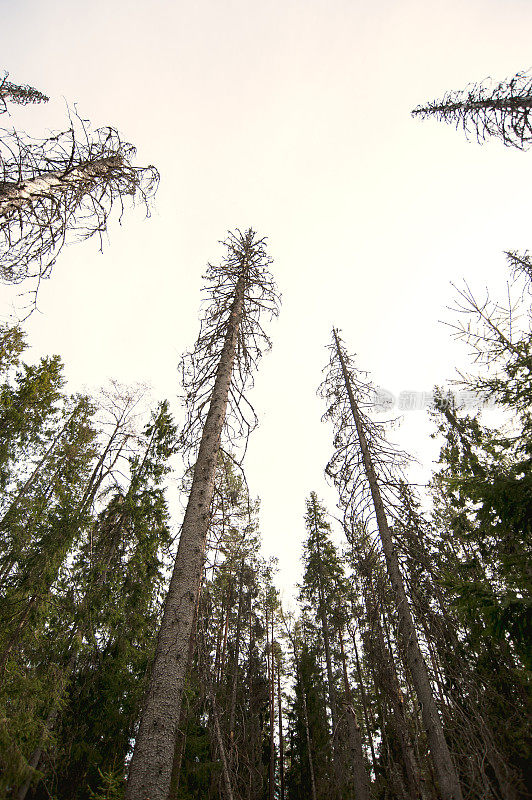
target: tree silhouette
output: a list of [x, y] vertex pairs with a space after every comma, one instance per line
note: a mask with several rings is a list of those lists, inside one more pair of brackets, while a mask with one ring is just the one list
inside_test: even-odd
[[430, 116], [462, 128], [468, 138], [472, 133], [480, 144], [491, 136], [501, 139], [505, 145], [524, 150], [528, 148], [532, 142], [532, 77], [526, 72], [520, 72], [510, 79], [504, 80], [494, 86], [491, 81], [487, 81], [470, 85], [463, 90], [447, 92], [443, 98], [415, 108], [411, 113], [424, 119]]

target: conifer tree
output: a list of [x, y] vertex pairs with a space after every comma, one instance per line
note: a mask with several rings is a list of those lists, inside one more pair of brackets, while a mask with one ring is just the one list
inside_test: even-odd
[[0, 83], [0, 113], [5, 113], [7, 110], [7, 102], [11, 102], [22, 105], [37, 103], [47, 102], [49, 98], [38, 90], [28, 85], [21, 85], [15, 84], [7, 80], [8, 74], [7, 72]]
[[479, 143], [483, 143], [490, 135], [499, 138], [507, 146], [511, 146], [523, 150], [527, 149], [532, 142], [532, 77], [525, 72], [520, 72], [510, 79], [504, 80], [493, 86], [491, 81], [471, 85], [462, 91], [450, 91], [441, 99], [415, 108], [411, 115], [423, 118], [431, 116], [462, 128], [468, 137], [472, 132]]
[[209, 302], [196, 346], [188, 361], [188, 370], [185, 374], [188, 414], [183, 440], [195, 462], [190, 493], [181, 531], [174, 569], [165, 605], [150, 682], [131, 763], [126, 796], [127, 800], [165, 800], [169, 790], [177, 726], [179, 719], [193, 622], [203, 568], [217, 460], [224, 426], [230, 437], [237, 431], [247, 433], [252, 425], [244, 415], [244, 391], [252, 381], [252, 371], [264, 346], [270, 345], [259, 321], [262, 313], [277, 313], [277, 296], [268, 269], [270, 260], [266, 255], [264, 243], [251, 229], [244, 233], [231, 234], [226, 241], [227, 256], [219, 267], [210, 266], [207, 273]]
[[330, 346], [330, 360], [326, 377], [321, 390], [329, 405], [326, 416], [335, 423], [335, 453], [328, 467], [328, 472], [338, 485], [345, 508], [352, 521], [374, 520], [384, 555], [388, 575], [394, 595], [402, 647], [422, 710], [424, 723], [438, 780], [439, 788], [443, 800], [462, 800], [461, 786], [443, 731], [442, 723], [435, 700], [426, 664], [421, 650], [388, 520], [387, 510], [383, 498], [388, 500], [388, 512], [393, 502], [393, 485], [396, 481], [394, 459], [380, 429], [360, 409], [360, 403], [367, 402], [371, 389], [355, 370], [340, 341], [337, 331], [333, 329], [333, 340]]
[[[250, 500], [244, 474], [226, 453], [219, 453], [203, 580], [189, 656], [189, 666], [175, 752], [170, 798], [210, 798], [234, 796], [248, 800], [261, 796], [267, 791], [269, 776], [270, 731], [271, 685], [267, 671], [271, 668], [271, 609], [275, 607], [271, 583], [272, 565], [262, 559], [258, 534], [257, 503]], [[272, 653], [280, 659], [279, 644], [276, 640]]]
[[309, 620], [303, 615], [293, 623], [285, 617], [285, 625], [291, 649], [295, 687], [288, 715], [290, 730], [289, 738], [287, 780], [288, 798], [292, 800], [302, 800], [309, 797], [313, 800], [321, 800], [329, 796], [332, 775], [330, 766], [331, 752], [331, 741], [327, 719], [326, 702], [326, 689], [318, 660], [318, 651], [308, 642]]
[[[331, 712], [332, 734], [332, 747], [336, 785], [335, 790], [340, 797], [353, 790], [361, 800], [369, 800], [370, 794], [369, 777], [348, 672], [343, 629], [346, 617], [347, 587], [343, 563], [331, 538], [331, 532], [325, 509], [318, 500], [313, 491], [307, 501], [307, 513], [305, 519], [308, 537], [304, 545], [304, 562], [305, 568], [300, 597], [308, 603], [307, 614], [313, 609], [320, 628], [320, 637], [322, 642], [326, 668], [329, 706]], [[340, 690], [337, 672], [341, 673]]]
[[[167, 462], [175, 450], [176, 430], [168, 411], [168, 403], [162, 402], [140, 436], [139, 449], [129, 460], [129, 483], [122, 489], [115, 489], [105, 509], [101, 511], [62, 577], [55, 594], [56, 614], [47, 624], [60, 626], [56, 632], [64, 641], [63, 659], [57, 663], [58, 683], [62, 690], [48, 707], [41, 741], [29, 760], [30, 769], [37, 770], [44, 755], [47, 740], [56, 741], [55, 749], [60, 753], [54, 757], [54, 780], [64, 798], [72, 797], [76, 786], [86, 794], [88, 788], [96, 789], [100, 780], [99, 773], [114, 769], [116, 778], [124, 779], [125, 759], [130, 747], [130, 735], [138, 716], [147, 664], [152, 653], [155, 626], [159, 609], [158, 595], [162, 585], [162, 554], [169, 544], [168, 512], [161, 484], [169, 470]], [[30, 773], [17, 795], [17, 800], [24, 800], [34, 773]], [[61, 613], [72, 621], [67, 638], [61, 630]], [[71, 586], [77, 587], [78, 603], [70, 600]]]

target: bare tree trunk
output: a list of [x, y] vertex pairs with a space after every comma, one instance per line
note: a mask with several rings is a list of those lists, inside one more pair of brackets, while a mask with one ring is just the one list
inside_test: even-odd
[[234, 735], [234, 729], [236, 705], [236, 699], [238, 680], [238, 669], [240, 650], [241, 624], [243, 599], [243, 583], [244, 563], [242, 562], [240, 569], [238, 596], [238, 605], [236, 629], [235, 636], [233, 674], [229, 723], [229, 732], [231, 747], [233, 747]]
[[218, 686], [219, 683], [219, 670], [221, 658], [221, 652], [224, 629], [225, 607], [222, 600], [220, 619], [220, 626], [218, 632], [217, 638], [215, 659], [213, 673], [213, 683]]
[[316, 786], [312, 754], [307, 705], [305, 689], [302, 678], [301, 672], [299, 668], [299, 664], [296, 653], [294, 651], [294, 657], [297, 669], [300, 675], [302, 699], [305, 734], [308, 756], [309, 769], [311, 785], [312, 800], [317, 800]]
[[0, 215], [7, 215], [43, 196], [52, 196], [63, 190], [75, 188], [79, 192], [80, 197], [87, 193], [98, 181], [112, 174], [113, 170], [121, 168], [123, 164], [123, 158], [119, 155], [109, 157], [92, 161], [87, 161], [71, 169], [46, 172], [34, 178], [18, 183], [8, 184], [4, 183], [0, 187]]
[[176, 730], [179, 720], [186, 669], [187, 654], [193, 623], [195, 605], [203, 567], [204, 551], [208, 530], [216, 467], [221, 435], [226, 412], [238, 334], [243, 310], [245, 271], [243, 267], [237, 284], [206, 420], [201, 439], [187, 507], [182, 527], [177, 555], [163, 614], [149, 688], [131, 762], [125, 800], [166, 800], [169, 790]]
[[388, 573], [394, 594], [399, 621], [399, 627], [405, 651], [405, 655], [422, 711], [423, 723], [426, 731], [443, 800], [462, 800], [462, 793], [457, 773], [452, 761], [433, 694], [428, 672], [419, 644], [417, 634], [408, 602], [396, 552], [389, 527], [376, 475], [342, 351], [338, 339], [336, 331], [334, 331], [335, 342], [350, 403], [351, 410], [357, 431], [365, 470], [371, 493]]
[[[323, 578], [321, 566], [321, 552], [319, 544], [319, 538], [317, 538], [318, 560], [318, 585], [319, 615], [321, 624], [325, 655], [329, 704], [331, 713], [332, 727], [332, 738], [333, 760], [334, 772], [337, 792], [341, 792], [341, 770], [340, 755], [338, 745], [338, 718], [336, 696], [332, 667], [329, 627], [328, 623], [323, 585]], [[314, 499], [314, 513], [317, 513]]]
[[218, 683], [221, 684], [224, 670], [227, 647], [227, 641], [232, 602], [232, 588], [230, 588], [228, 592], [227, 609], [225, 621], [222, 646], [219, 665]]
[[279, 658], [277, 666], [278, 696], [278, 708], [279, 730], [279, 762], [280, 784], [280, 800], [284, 800], [285, 795], [284, 774], [284, 753], [283, 730], [282, 704], [281, 685], [281, 662]]
[[215, 697], [211, 688], [210, 695], [210, 701], [213, 714], [215, 731], [221, 759], [222, 763], [222, 772], [224, 777], [224, 781], [226, 789], [227, 800], [233, 800], [233, 794], [227, 759], [219, 722]]
[[343, 671], [344, 688], [348, 704], [348, 725], [351, 755], [352, 755], [351, 763], [353, 774], [355, 793], [357, 800], [370, 800], [371, 796], [369, 780], [364, 759], [361, 735], [353, 703], [353, 699], [348, 677], [343, 638], [342, 631], [340, 629], [338, 633], [340, 645]]
[[271, 653], [268, 653], [269, 625], [268, 611], [266, 608], [267, 655], [269, 679], [269, 707], [270, 729], [270, 750], [269, 773], [269, 800], [274, 800], [275, 780], [275, 718], [274, 705], [275, 701], [274, 694], [274, 683], [275, 679], [274, 674], [273, 637], [273, 611], [272, 609], [271, 630], [272, 634], [270, 644]]
[[363, 711], [371, 754], [375, 778], [377, 774], [377, 766], [372, 734], [369, 719], [369, 712], [366, 692], [362, 675], [355, 635], [352, 635], [356, 667], [362, 703]]
[[365, 602], [369, 621], [371, 625], [376, 648], [375, 659], [378, 664], [378, 673], [382, 690], [388, 701], [391, 709], [390, 721], [391, 727], [400, 747], [407, 783], [409, 799], [416, 800], [422, 797], [421, 781], [408, 729], [401, 696], [399, 683], [391, 652], [391, 646], [388, 640], [388, 648], [385, 643], [377, 606], [372, 594], [372, 589], [369, 585], [364, 591]]

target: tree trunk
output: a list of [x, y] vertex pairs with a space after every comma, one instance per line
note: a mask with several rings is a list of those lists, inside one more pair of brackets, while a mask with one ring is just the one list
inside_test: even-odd
[[[238, 680], [238, 669], [240, 650], [241, 624], [243, 599], [243, 583], [244, 563], [242, 562], [240, 569], [238, 596], [238, 606], [235, 639], [233, 665], [233, 674], [231, 698], [229, 725], [229, 732], [231, 747], [233, 749], [234, 741], [234, 729], [236, 705], [236, 700]], [[231, 757], [233, 754], [233, 750], [231, 750]]]
[[352, 635], [356, 667], [360, 690], [362, 704], [364, 717], [368, 738], [372, 759], [372, 764], [375, 775], [376, 778], [377, 774], [377, 766], [372, 733], [369, 718], [369, 711], [366, 692], [362, 675], [355, 635]]
[[[341, 793], [341, 770], [340, 755], [338, 745], [338, 718], [336, 696], [336, 691], [333, 677], [329, 630], [323, 584], [323, 578], [321, 566], [321, 552], [319, 542], [319, 536], [317, 536], [318, 564], [318, 577], [319, 575], [318, 587], [319, 615], [321, 624], [325, 655], [329, 704], [331, 713], [332, 729], [332, 742], [334, 773], [337, 786], [337, 791]], [[314, 501], [314, 513], [317, 513]]]
[[227, 800], [233, 800], [233, 794], [227, 759], [220, 726], [219, 721], [214, 693], [211, 688], [210, 695], [210, 700], [213, 713], [215, 732], [220, 753], [220, 757], [222, 762], [222, 771], [226, 790]]
[[387, 568], [395, 599], [401, 636], [405, 650], [405, 656], [422, 710], [422, 716], [443, 800], [462, 800], [462, 793], [457, 773], [451, 758], [434, 698], [427, 668], [420, 649], [417, 634], [408, 602], [396, 552], [387, 520], [383, 502], [370, 453], [342, 351], [335, 330], [334, 337], [352, 413], [359, 439], [363, 462], [370, 489]]
[[245, 271], [243, 267], [236, 288], [206, 420], [200, 444], [187, 507], [181, 531], [177, 555], [163, 614], [149, 688], [131, 762], [125, 800], [166, 800], [169, 789], [176, 730], [179, 720], [186, 669], [187, 654], [192, 629], [195, 605], [203, 567], [204, 551], [208, 531], [216, 468], [222, 430], [225, 418], [238, 335], [243, 310]]
[[282, 704], [281, 685], [281, 662], [279, 658], [277, 666], [278, 696], [278, 708], [279, 730], [279, 762], [280, 784], [280, 800], [284, 800], [285, 795], [284, 774], [284, 753], [283, 730]]
[[317, 800], [316, 786], [312, 754], [308, 715], [305, 689], [296, 652], [294, 647], [294, 658], [296, 665], [296, 669], [299, 673], [302, 697], [303, 713], [305, 731], [305, 735], [307, 747], [311, 789], [312, 800]]
[[363, 751], [361, 735], [353, 703], [352, 695], [348, 677], [343, 638], [341, 630], [338, 633], [340, 645], [343, 671], [344, 688], [347, 700], [348, 725], [351, 755], [351, 764], [354, 782], [355, 794], [357, 800], [371, 800], [370, 784], [366, 768]]
[[377, 606], [372, 594], [372, 587], [367, 587], [364, 592], [364, 597], [369, 621], [372, 627], [373, 637], [376, 646], [375, 659], [378, 665], [377, 675], [384, 695], [387, 699], [391, 709], [390, 722], [392, 730], [399, 744], [406, 778], [409, 796], [413, 800], [417, 800], [422, 797], [421, 783], [404, 711], [396, 670], [392, 659], [390, 643], [385, 643]]
[[68, 169], [46, 172], [32, 179], [12, 184], [3, 184], [0, 189], [0, 216], [9, 214], [45, 196], [50, 197], [58, 194], [61, 190], [72, 189], [77, 189], [81, 197], [85, 194], [97, 183], [108, 176], [112, 175], [113, 170], [121, 168], [123, 164], [123, 156], [115, 155], [106, 158], [83, 162], [76, 167]]
[[268, 653], [269, 625], [268, 611], [266, 608], [267, 655], [269, 679], [269, 708], [270, 730], [270, 749], [269, 772], [269, 792], [268, 794], [269, 800], [274, 800], [275, 786], [275, 718], [274, 705], [275, 701], [274, 692], [274, 666], [273, 643], [273, 609], [272, 613], [271, 627], [272, 633], [270, 644], [271, 653]]

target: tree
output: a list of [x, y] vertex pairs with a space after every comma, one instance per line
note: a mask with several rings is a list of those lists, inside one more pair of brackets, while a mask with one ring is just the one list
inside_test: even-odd
[[[138, 448], [129, 460], [129, 479], [123, 488], [116, 488], [83, 544], [73, 556], [73, 563], [63, 581], [76, 587], [79, 599], [69, 611], [73, 618], [70, 640], [61, 669], [64, 694], [58, 709], [60, 718], [57, 730], [58, 745], [54, 760], [54, 781], [61, 798], [87, 797], [100, 785], [100, 773], [112, 773], [124, 781], [126, 759], [130, 752], [132, 731], [138, 719], [148, 666], [153, 654], [165, 568], [163, 557], [170, 545], [169, 514], [164, 495], [163, 482], [169, 471], [168, 460], [176, 450], [177, 432], [164, 400], [153, 412], [139, 439]], [[64, 597], [68, 597], [68, 588], [63, 585]]]
[[101, 243], [113, 206], [118, 206], [122, 215], [125, 205], [125, 198], [140, 199], [148, 212], [150, 200], [156, 191], [159, 177], [154, 167], [135, 167], [132, 162], [136, 152], [134, 146], [122, 140], [116, 128], [106, 127], [91, 131], [88, 124], [79, 118], [70, 119], [71, 127], [39, 141], [12, 130], [2, 130], [0, 141], [0, 279], [5, 283], [19, 283], [27, 278], [35, 279], [38, 285], [41, 279], [48, 277], [63, 245], [71, 239], [85, 239], [98, 234]]
[[469, 545], [483, 574], [475, 581], [455, 582], [455, 589], [466, 605], [477, 609], [491, 635], [501, 640], [510, 639], [525, 664], [531, 667], [532, 610], [529, 599], [532, 586], [531, 555], [532, 512], [530, 489], [532, 478], [532, 307], [529, 300], [532, 283], [532, 266], [528, 254], [509, 252], [507, 256], [513, 279], [505, 303], [490, 300], [489, 295], [479, 302], [467, 285], [457, 293], [458, 320], [452, 326], [456, 337], [468, 344], [475, 363], [475, 372], [461, 375], [462, 385], [480, 401], [486, 400], [497, 405], [506, 417], [506, 425], [500, 430], [488, 430], [481, 422], [478, 414], [472, 417], [456, 409], [447, 397], [439, 396], [439, 426], [447, 441], [442, 453], [442, 470], [434, 482], [444, 501], [456, 510], [461, 503], [461, 520], [469, 529]]
[[[339, 488], [342, 501], [352, 525], [358, 518], [374, 521], [381, 544], [389, 579], [394, 595], [401, 641], [423, 715], [423, 719], [438, 779], [440, 792], [444, 800], [462, 800], [462, 794], [459, 779], [451, 757], [434, 697], [426, 664], [422, 653], [408, 600], [396, 550], [389, 525], [383, 497], [387, 499], [388, 509], [393, 508], [393, 490], [397, 480], [393, 473], [397, 462], [380, 429], [360, 409], [360, 403], [367, 403], [371, 396], [372, 387], [360, 377], [342, 345], [337, 331], [333, 329], [333, 337], [327, 374], [320, 391], [330, 405], [325, 415], [335, 423], [335, 453], [328, 466], [327, 470]], [[380, 477], [377, 473], [375, 461], [379, 466]]]
[[[332, 745], [336, 786], [333, 791], [339, 796], [345, 795], [351, 772], [355, 790], [360, 800], [370, 800], [370, 787], [358, 724], [353, 706], [353, 698], [348, 676], [343, 638], [344, 606], [346, 602], [346, 584], [343, 564], [330, 537], [330, 529], [325, 510], [313, 491], [307, 501], [306, 526], [309, 535], [304, 545], [304, 564], [305, 568], [301, 590], [301, 598], [309, 604], [308, 614], [312, 608], [320, 625], [326, 668], [329, 706], [331, 714], [332, 732]], [[342, 714], [339, 702], [339, 694], [333, 660], [333, 643], [336, 638], [340, 646], [340, 657], [346, 713]], [[345, 742], [340, 741], [343, 732]]]
[[228, 798], [232, 795], [247, 800], [257, 800], [263, 796], [268, 782], [270, 745], [272, 740], [268, 714], [271, 707], [271, 684], [269, 673], [272, 653], [278, 662], [282, 661], [278, 639], [271, 648], [269, 641], [273, 611], [277, 611], [271, 583], [273, 565], [261, 558], [258, 528], [258, 502], [251, 501], [243, 471], [226, 453], [219, 453], [204, 573], [189, 653], [189, 666], [175, 751], [170, 796], [171, 800]]
[[0, 113], [5, 113], [7, 110], [7, 102], [12, 102], [21, 105], [25, 105], [33, 103], [38, 103], [47, 102], [49, 98], [38, 90], [28, 85], [17, 85], [7, 80], [8, 73], [6, 73], [0, 84]]
[[173, 572], [165, 605], [149, 687], [132, 758], [126, 795], [127, 800], [166, 800], [170, 784], [175, 739], [187, 667], [187, 657], [203, 567], [218, 454], [224, 428], [229, 439], [248, 433], [253, 424], [244, 417], [244, 392], [252, 382], [253, 370], [262, 351], [269, 343], [260, 322], [261, 313], [277, 314], [277, 295], [268, 269], [271, 259], [266, 255], [264, 242], [250, 229], [245, 233], [230, 234], [226, 240], [227, 254], [220, 267], [209, 265], [206, 277], [208, 281], [208, 303], [194, 351], [184, 363], [184, 370], [188, 417], [183, 433], [183, 442], [193, 459], [197, 452], [190, 491]]
[[520, 72], [510, 79], [502, 81], [494, 86], [489, 82], [474, 84], [461, 91], [450, 91], [440, 100], [434, 101], [424, 106], [418, 106], [412, 111], [412, 115], [423, 119], [431, 116], [462, 128], [468, 137], [473, 132], [478, 142], [482, 143], [491, 136], [501, 139], [505, 145], [524, 150], [528, 148], [532, 142], [532, 77], [525, 72]]

